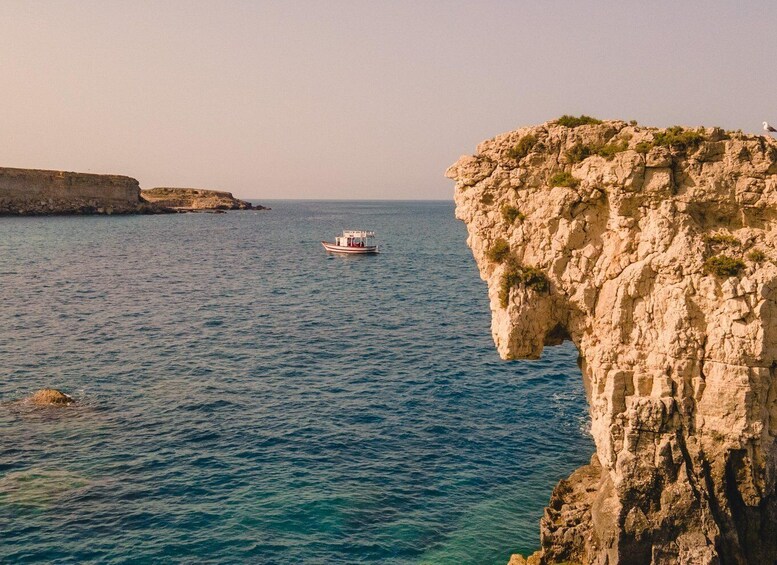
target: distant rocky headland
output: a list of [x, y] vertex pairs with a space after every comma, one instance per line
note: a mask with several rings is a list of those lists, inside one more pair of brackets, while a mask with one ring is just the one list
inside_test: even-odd
[[231, 193], [197, 189], [174, 189], [164, 188], [142, 191], [137, 180], [127, 176], [12, 168], [0, 168], [0, 215], [23, 215], [94, 214], [154, 214], [196, 210], [224, 210], [267, 209], [234, 198]]
[[229, 192], [190, 188], [172, 188], [161, 187], [141, 191], [141, 198], [152, 203], [179, 211], [226, 210], [249, 210], [253, 209], [262, 210], [270, 209], [259, 205], [255, 206], [247, 201], [237, 199]]
[[474, 155], [463, 157], [446, 172], [455, 182], [456, 216], [467, 224], [469, 244], [489, 291], [493, 339], [503, 359], [538, 358], [545, 346], [571, 340], [578, 348], [596, 448], [592, 462], [558, 484], [541, 521], [540, 550], [527, 559], [516, 555], [510, 563], [659, 564], [760, 564], [777, 562], [777, 201], [777, 141], [716, 128], [654, 128], [626, 122], [568, 117], [506, 133], [479, 144]]

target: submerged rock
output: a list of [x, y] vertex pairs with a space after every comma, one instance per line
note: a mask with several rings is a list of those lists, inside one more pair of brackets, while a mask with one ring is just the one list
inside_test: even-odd
[[40, 405], [55, 405], [60, 406], [73, 404], [75, 401], [72, 397], [56, 389], [45, 388], [34, 393], [29, 399], [32, 403]]
[[455, 181], [456, 217], [466, 222], [470, 246], [489, 291], [494, 343], [503, 359], [538, 358], [544, 347], [570, 339], [578, 347], [597, 453], [591, 464], [557, 485], [541, 525], [541, 549], [529, 562], [630, 563], [760, 564], [777, 562], [777, 237], [777, 141], [713, 128], [647, 128], [619, 121], [589, 122], [570, 126], [552, 122], [510, 132], [479, 144], [476, 155], [463, 157], [445, 173]]
[[33, 468], [23, 471], [11, 472], [0, 477], [0, 504], [7, 504], [43, 508], [62, 502], [62, 499], [72, 495], [75, 491], [88, 487], [91, 483], [86, 477], [70, 471], [59, 469]]

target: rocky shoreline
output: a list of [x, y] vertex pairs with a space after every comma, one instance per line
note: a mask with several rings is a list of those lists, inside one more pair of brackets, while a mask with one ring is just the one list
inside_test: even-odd
[[557, 485], [542, 520], [539, 551], [527, 559], [516, 554], [510, 563], [540, 565], [563, 562], [589, 564], [757, 564], [777, 562], [777, 240], [777, 141], [716, 128], [652, 128], [624, 122], [570, 117], [502, 134], [479, 145], [475, 154], [461, 157], [445, 174], [455, 180], [456, 216], [467, 224], [469, 245], [488, 288], [494, 342], [503, 359], [538, 358], [544, 347], [570, 339], [578, 348], [596, 447], [592, 462]]
[[90, 215], [165, 214], [191, 211], [264, 210], [268, 208], [234, 198], [231, 193], [199, 189], [160, 188], [141, 191], [138, 181], [128, 176], [11, 168], [0, 168], [0, 216]]
[[229, 192], [191, 188], [176, 188], [161, 187], [141, 190], [141, 198], [153, 204], [178, 211], [189, 212], [194, 212], [206, 210], [268, 210], [269, 208], [259, 205], [254, 205], [248, 201], [237, 199]]

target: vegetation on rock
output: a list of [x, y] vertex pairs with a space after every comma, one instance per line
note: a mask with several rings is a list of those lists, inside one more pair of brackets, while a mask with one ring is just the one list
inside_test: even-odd
[[652, 149], [653, 145], [651, 142], [645, 141], [640, 141], [635, 145], [634, 149], [637, 153], [644, 154], [648, 153]]
[[713, 246], [740, 246], [741, 244], [740, 240], [733, 236], [729, 234], [713, 234], [705, 237], [705, 241], [709, 244]]
[[613, 142], [605, 144], [586, 144], [578, 142], [569, 149], [566, 153], [567, 160], [573, 164], [578, 163], [593, 155], [598, 155], [611, 161], [617, 153], [628, 150], [628, 143], [625, 139], [619, 142]]
[[608, 160], [612, 160], [617, 153], [625, 151], [628, 149], [628, 142], [624, 140], [619, 142], [613, 142], [606, 144], [602, 146], [597, 149], [597, 154], [602, 157]]
[[602, 121], [586, 115], [583, 115], [576, 117], [569, 115], [564, 115], [555, 122], [559, 125], [571, 128], [573, 128], [584, 125], [594, 125], [601, 124]]
[[645, 154], [655, 147], [666, 147], [674, 151], [683, 152], [697, 147], [707, 139], [706, 135], [703, 129], [693, 130], [686, 129], [681, 126], [674, 126], [662, 131], [654, 132], [652, 141], [641, 141], [636, 144], [634, 150], [638, 153]]
[[760, 263], [767, 259], [766, 254], [762, 250], [758, 249], [754, 249], [748, 253], [747, 257], [751, 262], [756, 263]]
[[720, 277], [738, 276], [745, 267], [745, 263], [741, 260], [725, 255], [717, 255], [707, 259], [704, 264], [705, 272]]
[[662, 131], [655, 132], [653, 136], [653, 145], [667, 147], [679, 151], [684, 151], [696, 147], [703, 142], [706, 138], [703, 130], [687, 130], [680, 126], [674, 126]]
[[566, 156], [568, 161], [573, 164], [581, 162], [593, 154], [592, 146], [577, 141], [566, 153]]
[[535, 267], [521, 265], [515, 258], [510, 258], [501, 279], [499, 295], [500, 303], [503, 308], [507, 307], [509, 300], [509, 295], [510, 291], [513, 287], [520, 286], [539, 292], [547, 292], [549, 289], [549, 282], [547, 277], [544, 272]]
[[561, 171], [556, 173], [550, 178], [549, 183], [550, 187], [566, 187], [573, 188], [579, 185], [579, 180], [574, 177], [571, 173], [565, 171]]
[[501, 208], [501, 213], [504, 220], [508, 225], [512, 225], [516, 219], [522, 222], [525, 218], [525, 214], [521, 213], [519, 209], [514, 206], [506, 204]]
[[510, 247], [507, 241], [502, 238], [497, 238], [489, 248], [486, 253], [487, 258], [494, 263], [502, 263], [508, 256], [510, 251]]
[[535, 145], [537, 140], [536, 136], [530, 134], [521, 138], [518, 143], [509, 149], [506, 153], [507, 157], [518, 161], [527, 155]]

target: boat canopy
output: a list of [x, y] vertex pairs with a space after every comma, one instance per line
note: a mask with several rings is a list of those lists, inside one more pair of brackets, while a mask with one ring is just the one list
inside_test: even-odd
[[341, 237], [352, 238], [375, 238], [375, 231], [351, 230], [344, 230]]

